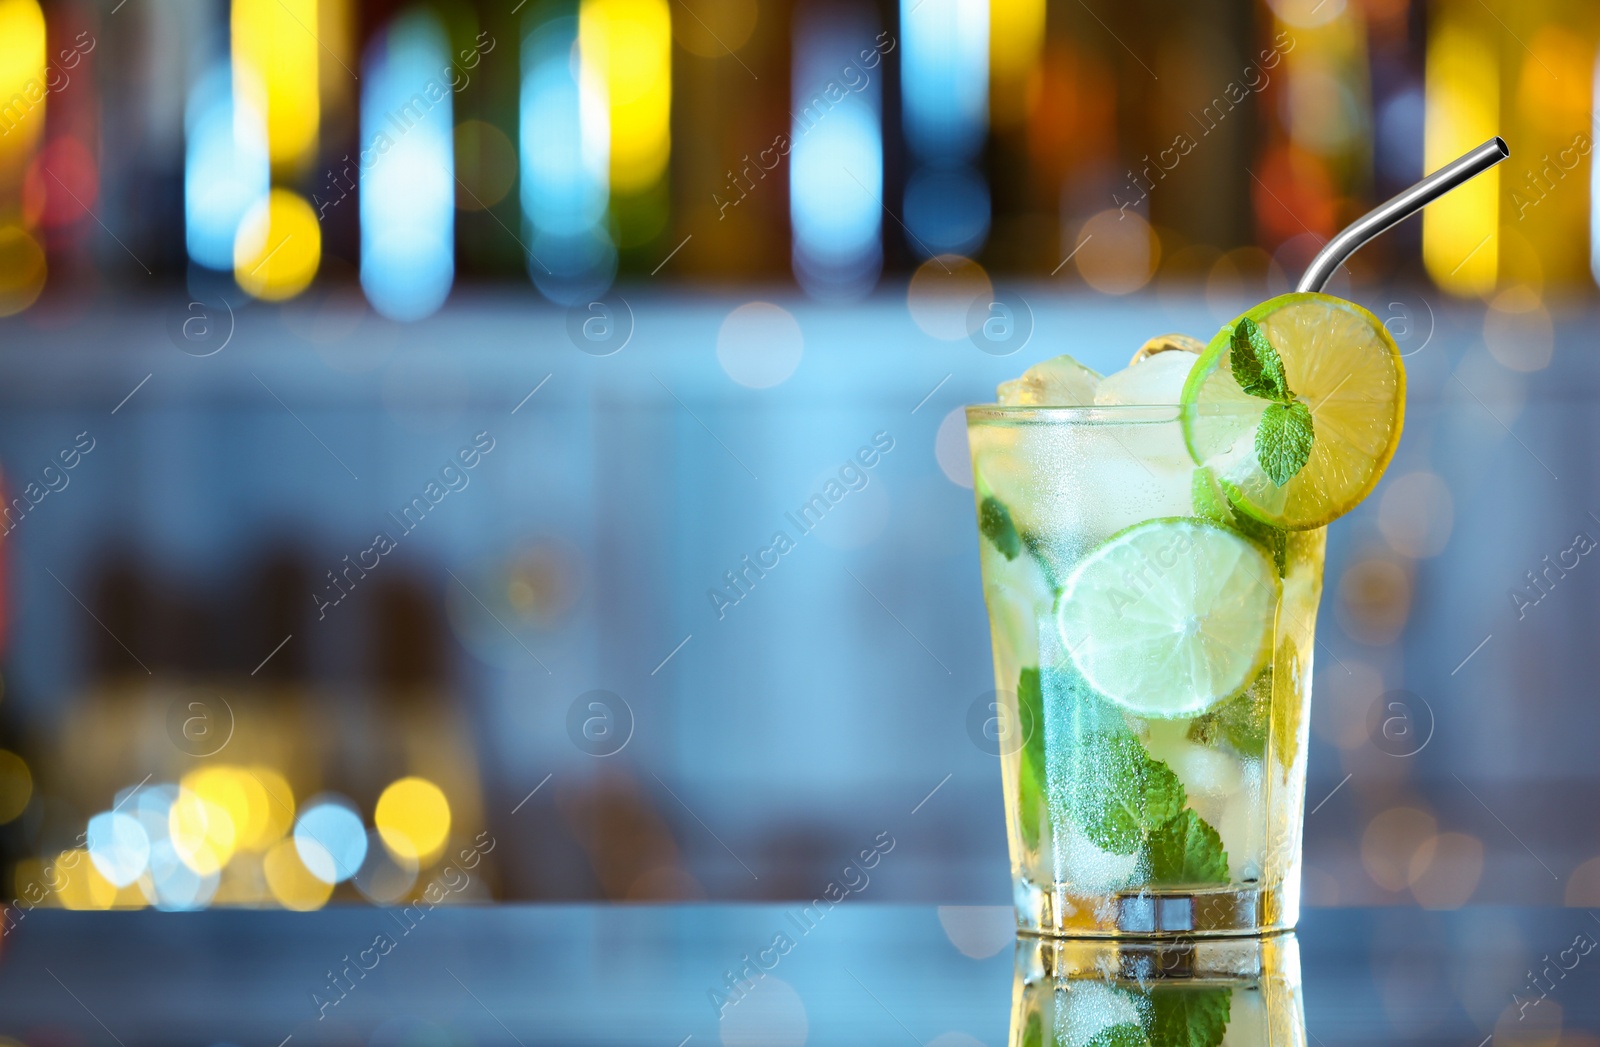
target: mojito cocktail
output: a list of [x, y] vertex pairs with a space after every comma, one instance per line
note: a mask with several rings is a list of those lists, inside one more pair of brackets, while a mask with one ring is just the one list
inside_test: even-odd
[[1308, 711], [1326, 524], [1370, 493], [1400, 436], [1404, 381], [1398, 353], [1383, 326], [1361, 307], [1320, 294], [1295, 294], [1266, 302], [1220, 331], [1208, 347], [1179, 335], [1152, 341], [1129, 368], [1104, 378], [1067, 357], [1058, 357], [1001, 386], [999, 403], [967, 409], [984, 581], [1002, 720], [1002, 770], [1017, 912], [1022, 929], [1053, 934], [1149, 935], [1253, 932], [1294, 926], [1298, 913]]

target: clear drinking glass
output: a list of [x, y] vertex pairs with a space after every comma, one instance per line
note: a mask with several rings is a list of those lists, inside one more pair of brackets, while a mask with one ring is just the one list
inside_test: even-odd
[[1036, 1047], [1043, 1044], [1101, 1045], [1143, 1044], [1155, 1047], [1226, 1044], [1230, 1047], [1304, 1047], [1306, 1042], [1298, 945], [1293, 934], [1261, 938], [1201, 939], [1182, 942], [1088, 941], [1024, 937], [1017, 944], [1010, 1047]]
[[[1315, 623], [1323, 563], [1325, 531], [1271, 532], [1242, 519], [1226, 527], [1259, 547], [1266, 596], [1249, 603], [1263, 646], [1248, 685], [1192, 716], [1141, 715], [1090, 686], [1060, 623], [1073, 571], [1110, 538], [1152, 520], [1177, 533], [1225, 525], [1202, 523], [1204, 471], [1198, 473], [1184, 442], [1178, 407], [1013, 407], [986, 405], [966, 409], [979, 516], [982, 575], [992, 634], [1007, 827], [1019, 927], [1024, 931], [1060, 935], [1145, 936], [1254, 933], [1294, 927], [1299, 909], [1306, 738]], [[1191, 587], [1205, 567], [1180, 544], [1128, 580], [1136, 600], [1180, 577]], [[1152, 781], [1181, 782], [1181, 804], [1124, 817]], [[1199, 607], [1190, 624], [1202, 631], [1232, 610], [1237, 633], [1237, 600], [1232, 607]], [[1160, 674], [1199, 671], [1179, 663], [1150, 669]], [[1107, 823], [1128, 829], [1108, 841]]]

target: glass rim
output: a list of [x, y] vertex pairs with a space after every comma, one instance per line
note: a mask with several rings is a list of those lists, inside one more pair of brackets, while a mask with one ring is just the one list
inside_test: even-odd
[[1182, 404], [1059, 406], [1007, 405], [995, 403], [965, 405], [965, 411], [968, 424], [987, 422], [1055, 424], [1101, 424], [1166, 422], [1180, 420]]

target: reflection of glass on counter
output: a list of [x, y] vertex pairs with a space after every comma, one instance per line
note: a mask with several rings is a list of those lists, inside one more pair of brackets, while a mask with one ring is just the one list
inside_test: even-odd
[[1298, 943], [1292, 934], [1257, 938], [1228, 938], [1169, 942], [1058, 940], [1022, 936], [1017, 942], [1010, 1038], [1011, 1047], [1235, 1047], [1304, 1047], [1306, 1037], [1301, 997]]

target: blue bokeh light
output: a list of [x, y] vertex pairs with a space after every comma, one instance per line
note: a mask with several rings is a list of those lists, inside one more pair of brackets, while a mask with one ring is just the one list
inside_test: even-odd
[[361, 283], [376, 311], [396, 320], [416, 320], [435, 312], [447, 298], [454, 278], [454, 211], [455, 203], [451, 69], [448, 40], [436, 16], [420, 11], [401, 16], [369, 46], [362, 84], [360, 178]]

